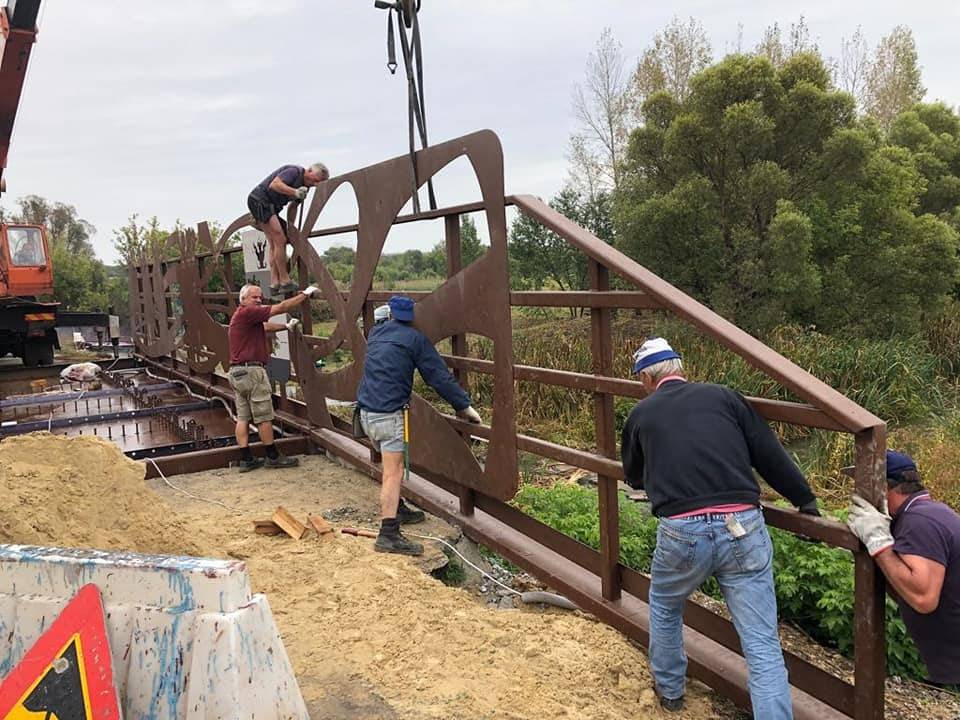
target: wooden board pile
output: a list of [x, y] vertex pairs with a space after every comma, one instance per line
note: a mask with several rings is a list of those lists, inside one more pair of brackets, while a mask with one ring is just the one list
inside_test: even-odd
[[282, 506], [278, 506], [270, 519], [253, 521], [255, 533], [265, 535], [278, 535], [285, 534], [294, 539], [299, 540], [303, 539], [311, 530], [324, 542], [335, 539], [335, 529], [322, 517], [315, 515], [308, 515], [306, 524], [300, 522], [286, 509]]

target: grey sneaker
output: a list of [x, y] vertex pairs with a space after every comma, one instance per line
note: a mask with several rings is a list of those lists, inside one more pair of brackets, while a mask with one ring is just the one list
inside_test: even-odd
[[272, 459], [268, 456], [265, 460], [265, 465], [269, 468], [284, 468], [299, 466], [299, 459], [295, 457], [289, 457], [279, 453], [277, 458]]
[[419, 543], [413, 542], [405, 538], [399, 531], [395, 534], [378, 534], [375, 543], [375, 551], [389, 553], [394, 553], [413, 556], [419, 556], [423, 554], [423, 546]]
[[241, 460], [238, 465], [238, 471], [242, 473], [246, 473], [261, 467], [264, 463], [263, 459], [259, 458], [254, 458], [250, 460]]
[[401, 498], [398, 508], [396, 517], [401, 524], [414, 524], [423, 522], [425, 519], [424, 511], [409, 507]]

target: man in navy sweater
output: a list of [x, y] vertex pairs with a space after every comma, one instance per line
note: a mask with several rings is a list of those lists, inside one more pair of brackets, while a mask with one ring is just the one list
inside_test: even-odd
[[458, 384], [434, 346], [425, 335], [411, 326], [414, 316], [414, 302], [408, 297], [393, 296], [388, 303], [392, 320], [380, 319], [369, 335], [363, 374], [357, 396], [363, 430], [382, 455], [381, 526], [375, 545], [376, 551], [415, 555], [423, 554], [422, 545], [408, 540], [400, 532], [400, 523], [418, 522], [423, 519], [423, 513], [409, 509], [401, 502], [400, 491], [404, 468], [404, 409], [409, 403], [412, 390], [414, 369], [418, 370], [425, 381], [456, 409], [457, 414], [471, 422], [481, 423], [480, 415], [471, 407], [469, 396]]
[[687, 662], [682, 639], [683, 608], [687, 597], [712, 575], [718, 580], [739, 635], [748, 667], [750, 694], [754, 717], [758, 720], [792, 718], [791, 695], [779, 639], [772, 569], [772, 545], [759, 507], [760, 489], [753, 473], [754, 467], [770, 486], [806, 513], [819, 516], [815, 495], [768, 425], [740, 394], [723, 386], [686, 382], [680, 357], [663, 338], [652, 338], [634, 354], [634, 369], [649, 395], [633, 408], [622, 433], [622, 457], [626, 481], [632, 487], [645, 489], [659, 522], [657, 543], [651, 566], [649, 657], [661, 706], [670, 711], [682, 710]]

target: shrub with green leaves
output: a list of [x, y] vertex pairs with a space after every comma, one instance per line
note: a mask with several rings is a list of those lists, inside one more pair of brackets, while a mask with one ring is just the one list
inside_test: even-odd
[[[822, 644], [833, 647], [846, 656], [853, 655], [854, 610], [854, 567], [851, 553], [847, 551], [804, 540], [790, 533], [772, 528], [770, 532], [774, 548], [774, 574], [779, 611], [782, 619], [795, 625]], [[545, 524], [595, 549], [600, 547], [598, 499], [596, 491], [576, 485], [555, 485], [551, 487], [523, 485], [513, 501], [518, 508]], [[643, 513], [637, 504], [620, 497], [620, 559], [623, 564], [640, 572], [649, 573], [651, 560], [656, 541], [657, 519]], [[924, 666], [914, 644], [907, 634], [895, 603], [888, 599], [886, 604], [887, 666], [889, 674], [918, 679], [925, 678]], [[712, 579], [701, 590], [714, 597], [721, 598], [718, 585]]]

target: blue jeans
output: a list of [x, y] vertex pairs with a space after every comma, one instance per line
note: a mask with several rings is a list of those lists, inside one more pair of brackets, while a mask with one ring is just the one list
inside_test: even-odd
[[777, 611], [772, 572], [772, 545], [760, 509], [733, 513], [746, 532], [737, 539], [726, 527], [723, 515], [686, 519], [660, 518], [656, 548], [652, 562], [652, 580], [650, 590], [650, 662], [659, 694], [666, 698], [678, 698], [684, 694], [687, 662], [682, 636], [684, 600], [712, 574], [718, 580], [741, 642], [749, 672], [749, 687], [754, 716], [758, 720], [780, 720], [792, 717], [791, 694], [778, 634]]

